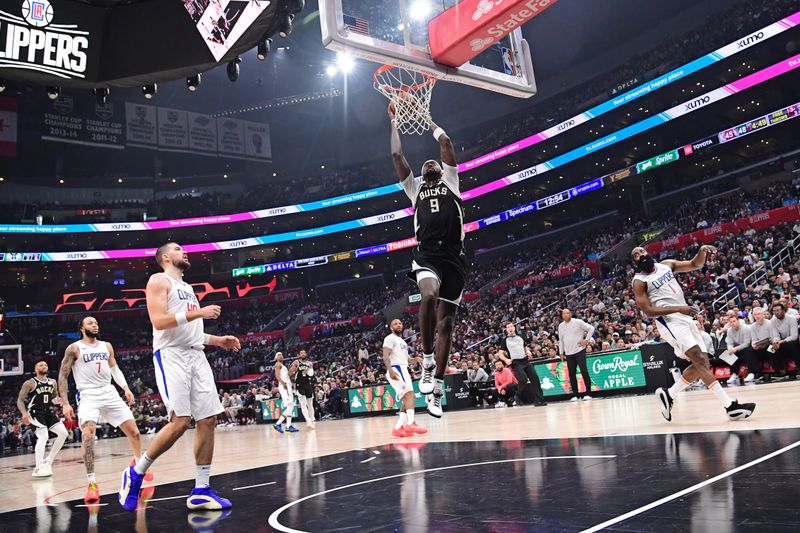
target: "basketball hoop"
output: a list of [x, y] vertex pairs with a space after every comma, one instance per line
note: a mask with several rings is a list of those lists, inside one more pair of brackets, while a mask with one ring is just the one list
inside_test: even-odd
[[431, 75], [421, 72], [391, 65], [383, 65], [374, 73], [374, 88], [388, 98], [395, 108], [395, 115], [398, 131], [403, 134], [421, 134], [430, 129], [432, 119], [430, 113], [430, 104], [432, 91], [437, 79]]

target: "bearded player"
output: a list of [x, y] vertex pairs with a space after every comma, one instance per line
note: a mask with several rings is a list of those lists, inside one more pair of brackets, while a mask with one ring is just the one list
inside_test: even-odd
[[703, 352], [704, 343], [693, 320], [700, 310], [687, 305], [682, 288], [675, 277], [675, 273], [691, 272], [701, 269], [705, 264], [708, 256], [716, 253], [716, 248], [705, 244], [691, 261], [667, 260], [657, 263], [643, 247], [632, 249], [631, 256], [636, 273], [633, 282], [636, 304], [647, 316], [654, 318], [661, 337], [672, 346], [677, 357], [688, 361], [692, 364], [684, 370], [682, 376], [669, 389], [657, 388], [656, 393], [662, 414], [667, 421], [671, 421], [671, 409], [677, 394], [686, 388], [697, 379], [701, 379], [721, 402], [731, 420], [748, 419], [755, 407], [754, 403], [740, 404], [728, 396], [710, 369], [708, 355]]
[[427, 160], [422, 167], [422, 183], [417, 182], [403, 153], [395, 115], [395, 106], [391, 104], [388, 111], [391, 121], [391, 147], [394, 166], [401, 183], [414, 208], [414, 228], [418, 244], [413, 253], [413, 259], [409, 276], [417, 285], [421, 294], [419, 322], [423, 354], [423, 374], [419, 384], [419, 392], [428, 395], [428, 412], [435, 417], [442, 417], [442, 398], [444, 394], [444, 374], [451, 347], [454, 316], [461, 301], [466, 277], [466, 263], [464, 247], [464, 218], [455, 153], [452, 142], [445, 132], [431, 120], [429, 124], [440, 147], [441, 164], [434, 160]]

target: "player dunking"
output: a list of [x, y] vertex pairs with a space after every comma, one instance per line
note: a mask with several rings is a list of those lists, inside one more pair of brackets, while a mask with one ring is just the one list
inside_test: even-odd
[[294, 381], [300, 407], [306, 422], [308, 430], [315, 430], [315, 413], [313, 404], [314, 392], [314, 377], [313, 363], [308, 360], [308, 355], [306, 350], [301, 350], [298, 354], [298, 359], [292, 363], [289, 373]]
[[300, 431], [292, 425], [292, 419], [294, 411], [294, 393], [288, 367], [283, 363], [284, 357], [282, 353], [278, 352], [275, 358], [276, 363], [274, 371], [283, 406], [283, 412], [278, 420], [273, 426], [276, 431], [283, 434], [284, 430], [282, 425], [285, 420], [287, 424], [286, 432], [295, 432]]
[[675, 277], [674, 273], [697, 271], [704, 266], [708, 255], [717, 253], [715, 246], [703, 245], [691, 261], [666, 260], [657, 264], [643, 247], [633, 248], [631, 255], [636, 273], [633, 282], [636, 304], [649, 317], [653, 317], [661, 337], [672, 346], [677, 357], [688, 360], [691, 364], [669, 389], [657, 388], [656, 393], [662, 414], [667, 421], [671, 421], [671, 410], [675, 397], [699, 377], [721, 402], [731, 420], [748, 419], [755, 407], [754, 403], [740, 404], [734, 400], [730, 399], [711, 371], [708, 356], [703, 350], [704, 343], [693, 320], [699, 311], [687, 305], [682, 288]]
[[[94, 317], [89, 316], [81, 319], [78, 324], [78, 330], [81, 335], [81, 340], [68, 346], [61, 364], [58, 383], [64, 416], [68, 419], [74, 418], [74, 411], [68, 399], [68, 377], [72, 372], [77, 387], [76, 400], [78, 407], [78, 420], [82, 435], [82, 450], [88, 485], [84, 502], [89, 505], [99, 503], [100, 495], [95, 475], [94, 462], [94, 444], [97, 425], [101, 419], [122, 431], [128, 438], [134, 458], [132, 466], [141, 455], [140, 434], [132, 413], [128, 405], [133, 405], [134, 397], [116, 361], [113, 348], [110, 343], [99, 340], [99, 324]], [[120, 397], [112, 383], [112, 379], [124, 392], [128, 406]]]
[[[415, 234], [418, 244], [413, 253], [413, 259], [409, 277], [417, 283], [422, 297], [419, 313], [419, 322], [423, 353], [423, 374], [419, 384], [421, 394], [432, 394], [428, 399], [428, 413], [436, 417], [442, 417], [443, 379], [451, 347], [454, 316], [461, 300], [466, 278], [466, 262], [463, 244], [465, 234], [463, 228], [464, 218], [455, 153], [451, 140], [442, 129], [430, 120], [434, 138], [439, 142], [442, 165], [434, 160], [425, 161], [422, 168], [422, 184], [417, 182], [403, 153], [395, 116], [394, 104], [390, 104], [388, 112], [391, 119], [391, 149], [395, 170], [414, 209]], [[434, 336], [437, 331], [435, 350], [434, 361]]]
[[232, 502], [217, 495], [209, 486], [210, 471], [214, 448], [214, 433], [217, 415], [223, 411], [216, 388], [212, 369], [203, 351], [204, 345], [218, 346], [235, 351], [240, 351], [240, 342], [236, 336], [217, 336], [204, 334], [203, 319], [217, 319], [221, 311], [219, 306], [211, 305], [201, 308], [192, 286], [183, 280], [183, 274], [190, 266], [187, 254], [177, 243], [171, 242], [161, 245], [156, 254], [156, 261], [164, 272], [151, 275], [146, 288], [147, 309], [153, 328], [154, 362], [157, 386], [170, 418], [169, 423], [159, 431], [137, 463], [123, 471], [119, 499], [124, 509], [131, 511], [136, 509], [143, 479], [151, 464], [172, 446], [187, 431], [192, 417], [197, 422], [194, 449], [197, 468], [195, 486], [186, 500], [187, 508], [194, 510], [218, 510], [230, 508]]
[[[48, 378], [48, 366], [46, 362], [40, 361], [35, 364], [35, 377], [25, 381], [22, 386], [17, 399], [17, 406], [22, 416], [22, 423], [26, 425], [32, 425], [36, 428], [35, 435], [37, 439], [35, 447], [35, 454], [36, 466], [31, 476], [39, 478], [52, 476], [52, 464], [67, 438], [67, 431], [64, 425], [53, 412], [51, 405], [58, 395], [57, 385], [55, 380]], [[45, 451], [50, 430], [57, 436], [49, 455], [45, 459]]]
[[406, 341], [402, 338], [403, 324], [399, 319], [394, 319], [390, 325], [391, 332], [383, 341], [383, 360], [387, 370], [387, 380], [395, 391], [397, 401], [401, 403], [398, 415], [398, 419], [392, 432], [393, 437], [406, 437], [427, 433], [427, 430], [417, 425], [414, 418], [415, 410], [415, 396], [412, 380], [408, 370], [408, 364], [413, 360], [418, 362], [417, 358], [410, 358]]

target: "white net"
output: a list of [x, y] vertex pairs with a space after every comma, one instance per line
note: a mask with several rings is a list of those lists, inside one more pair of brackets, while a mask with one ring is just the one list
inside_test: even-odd
[[430, 105], [432, 90], [436, 82], [436, 78], [420, 72], [390, 65], [384, 65], [376, 71], [374, 78], [374, 87], [391, 101], [394, 105], [398, 131], [403, 134], [421, 134], [430, 129], [432, 120], [430, 113]]

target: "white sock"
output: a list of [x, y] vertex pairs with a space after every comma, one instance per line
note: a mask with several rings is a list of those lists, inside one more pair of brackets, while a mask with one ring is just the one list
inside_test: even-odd
[[275, 424], [279, 426], [282, 425], [284, 420], [285, 420], [285, 416], [281, 415], [281, 416]]
[[400, 411], [398, 417], [398, 419], [395, 425], [395, 429], [399, 429], [403, 426], [406, 425], [406, 413], [402, 411]]
[[406, 413], [407, 420], [409, 425], [413, 425], [414, 423], [414, 416], [415, 412], [413, 408], [407, 410]]
[[292, 417], [286, 417], [287, 428], [292, 426]]
[[440, 395], [444, 393], [444, 380], [442, 379], [434, 378], [434, 391], [433, 389], [434, 394]]
[[673, 400], [676, 398], [677, 394], [689, 387], [691, 383], [687, 382], [682, 375], [668, 390], [670, 396]]
[[724, 408], [728, 408], [733, 402], [731, 398], [727, 394], [725, 390], [716, 380], [713, 384], [708, 387], [711, 392], [722, 402]]
[[88, 483], [91, 483], [96, 482], [95, 473], [89, 473], [91, 474], [87, 474], [87, 479]]
[[140, 474], [145, 474], [155, 460], [150, 459], [146, 452], [142, 454], [142, 455], [134, 467], [135, 471]]
[[429, 369], [435, 366], [434, 356], [433, 352], [429, 354], [424, 354], [423, 357], [423, 367]]
[[196, 479], [195, 488], [205, 488], [209, 487], [210, 477], [210, 473], [211, 465], [197, 465], [196, 470]]
[[56, 434], [56, 438], [53, 444], [49, 454], [48, 459], [51, 463], [54, 459], [63, 446], [67, 438], [68, 434], [66, 429], [62, 422], [51, 427], [51, 431]]
[[35, 432], [36, 439], [35, 450], [35, 458], [37, 467], [44, 462], [46, 446], [48, 438], [48, 430], [45, 428], [38, 428]]

